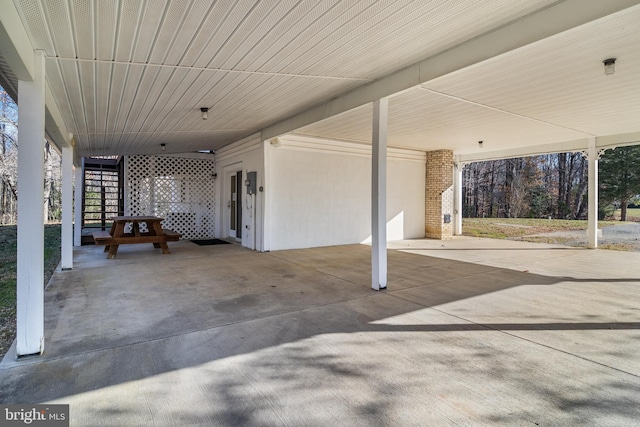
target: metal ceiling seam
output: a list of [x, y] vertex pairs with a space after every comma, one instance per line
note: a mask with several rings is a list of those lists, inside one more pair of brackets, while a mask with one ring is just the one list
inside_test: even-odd
[[[119, 113], [122, 108], [124, 95], [126, 86], [124, 83], [120, 85], [116, 84], [111, 86], [110, 100], [112, 98], [115, 102], [110, 103], [108, 113], [107, 125], [105, 129], [105, 134], [110, 133], [115, 129]], [[126, 82], [126, 79], [129, 73], [128, 67], [121, 67], [115, 66], [113, 72], [116, 77], [113, 81], [118, 82]], [[110, 144], [110, 143], [105, 136], [102, 149], [106, 151]]]
[[506, 114], [536, 122], [550, 125], [581, 133], [588, 137], [594, 137], [597, 136], [579, 129], [575, 129], [545, 120], [540, 119], [493, 106], [470, 100], [431, 89], [428, 88], [421, 85], [419, 88], [424, 91], [437, 95], [445, 97], [479, 107], [489, 109], [504, 114]]
[[[199, 108], [202, 107], [213, 109], [213, 106], [204, 103], [204, 99], [207, 93], [202, 93], [198, 101], [194, 101], [193, 96], [200, 93], [202, 87], [208, 87], [207, 83], [217, 77], [213, 74], [209, 75], [199, 71], [198, 74], [192, 77], [190, 82], [181, 92], [181, 94], [176, 101], [172, 111], [178, 110], [182, 113], [179, 115], [175, 113], [171, 114], [171, 118], [164, 122], [167, 131], [171, 131], [183, 121], [191, 116], [193, 120], [200, 120], [200, 115]], [[215, 111], [209, 111], [209, 120], [215, 119]], [[214, 86], [214, 88], [224, 80], [224, 76], [218, 79]], [[204, 78], [204, 82], [199, 81]]]
[[120, 58], [127, 58], [130, 62], [133, 58], [135, 46], [139, 32], [140, 25], [142, 2], [138, 5], [137, 13], [128, 13], [124, 10], [125, 4], [121, 2], [116, 15], [117, 26], [115, 31], [113, 53], [113, 57], [109, 59], [116, 60], [116, 61]]
[[[181, 87], [184, 81], [187, 77], [189, 73], [187, 70], [175, 69], [171, 71], [169, 79], [173, 79], [175, 75], [178, 80], [173, 86], [173, 88], [168, 90], [164, 90], [160, 92], [153, 105], [152, 111], [156, 110], [157, 105], [165, 106], [170, 98], [177, 92], [181, 91]], [[159, 113], [154, 115], [145, 117], [143, 123], [139, 128], [144, 128], [145, 125], [155, 129], [159, 127], [161, 122], [166, 117], [160, 117]]]
[[[253, 21], [263, 22], [276, 7], [282, 3], [282, 0], [278, 0], [277, 2], [273, 1], [269, 2], [255, 2], [248, 12], [244, 14], [236, 25], [226, 38], [219, 46], [215, 53], [207, 64], [208, 67], [214, 63], [218, 63], [217, 67], [232, 68], [224, 65], [233, 54], [244, 43], [259, 29], [260, 25], [254, 25]], [[268, 9], [264, 12], [260, 10], [261, 6]], [[236, 42], [236, 35], [239, 40]]]
[[[211, 63], [215, 61], [216, 54], [205, 57], [205, 52], [209, 52], [212, 46], [213, 51], [217, 53], [229, 40], [233, 35], [246, 17], [257, 6], [257, 2], [250, 7], [246, 5], [240, 0], [236, 0], [232, 6], [227, 8], [223, 18], [219, 20], [221, 25], [217, 25], [216, 30], [207, 41], [200, 53], [193, 62], [193, 65], [202, 64], [206, 67], [212, 67]], [[238, 8], [239, 3], [247, 8]], [[223, 31], [228, 28], [230, 31]]]
[[[311, 68], [318, 64], [324, 64], [326, 68], [332, 66], [335, 68], [336, 64], [341, 65], [343, 61], [340, 59], [340, 55], [335, 55], [336, 52], [341, 50], [342, 44], [340, 40], [348, 39], [350, 43], [357, 42], [358, 38], [370, 44], [376, 44], [375, 39], [379, 40], [387, 39], [394, 31], [399, 30], [391, 26], [385, 25], [385, 21], [392, 19], [394, 15], [400, 15], [403, 11], [410, 16], [410, 12], [406, 10], [410, 7], [421, 3], [407, 3], [402, 8], [395, 10], [389, 15], [385, 13], [385, 8], [390, 8], [393, 4], [389, 4], [384, 8], [376, 11], [371, 17], [349, 29], [345, 34], [338, 36], [339, 38], [326, 48], [324, 56], [316, 53], [313, 58], [315, 61], [307, 66], [304, 70]], [[363, 47], [354, 46], [352, 49], [358, 52], [367, 52]], [[365, 27], [369, 30], [362, 32], [357, 31], [359, 27]], [[332, 62], [326, 59], [333, 57], [337, 58]], [[371, 22], [375, 17], [379, 17], [377, 22]], [[367, 31], [374, 33], [373, 40], [371, 34]], [[356, 32], [357, 38], [351, 35]], [[327, 49], [333, 49], [328, 52]]]
[[[202, 88], [209, 82], [215, 80], [214, 87], [221, 83], [224, 78], [213, 74], [208, 75], [200, 71], [192, 71], [187, 73], [181, 84], [180, 88], [172, 98], [173, 102], [173, 106], [169, 109], [163, 112], [166, 116], [162, 123], [164, 130], [171, 130], [181, 122], [185, 120], [189, 121], [189, 115], [193, 120], [200, 119], [199, 107], [204, 107], [209, 105], [203, 104], [203, 98], [207, 95], [204, 93], [200, 94]], [[196, 102], [192, 97], [200, 95], [199, 100]], [[210, 112], [210, 119], [212, 119], [212, 112]]]
[[[175, 46], [176, 40], [179, 34], [183, 29], [186, 18], [193, 5], [193, 0], [187, 2], [173, 2], [169, 3], [166, 13], [159, 27], [156, 40], [154, 44], [153, 50], [149, 58], [149, 62], [157, 62], [164, 64], [173, 47]], [[162, 46], [163, 52], [158, 51], [159, 60], [154, 60], [154, 56], [159, 46], [159, 42], [162, 42]], [[168, 25], [169, 19], [180, 21], [176, 24]], [[174, 10], [172, 9], [179, 7], [176, 5], [187, 5], [180, 11], [180, 9]]]
[[[148, 2], [144, 1], [140, 6], [138, 23], [135, 25], [139, 28], [136, 32], [136, 38], [132, 55], [133, 61], [145, 63], [149, 61], [149, 57], [152, 51], [152, 47], [159, 27], [159, 23], [164, 15], [165, 8], [162, 2]], [[148, 31], [142, 31], [140, 30], [147, 27], [155, 28], [154, 32]]]
[[196, 14], [198, 22], [198, 25], [193, 26], [194, 30], [193, 31], [185, 42], [185, 48], [181, 52], [177, 52], [179, 55], [172, 63], [179, 65], [186, 62], [186, 58], [189, 52], [194, 46], [199, 35], [203, 33], [206, 24], [209, 20], [214, 10], [217, 6], [217, 2], [212, 2], [208, 0], [201, 0], [200, 2], [205, 10], [207, 9], [206, 13]]
[[[175, 70], [169, 70], [169, 73], [163, 73], [164, 69], [158, 69], [153, 85], [146, 98], [143, 105], [150, 103], [151, 105], [149, 109], [151, 111], [155, 111], [157, 106], [162, 99], [163, 89], [176, 73]], [[143, 130], [149, 125], [147, 125], [149, 118], [148, 116], [141, 117], [140, 111], [139, 110], [134, 123], [134, 128], [141, 130]], [[161, 83], [159, 87], [156, 87], [155, 82], [158, 81], [164, 81], [164, 84]], [[185, 78], [184, 74], [181, 78]]]
[[[220, 26], [226, 22], [228, 16], [231, 12], [230, 8], [223, 9], [222, 2], [212, 2], [212, 6], [206, 16], [203, 18], [201, 26], [196, 34], [194, 34], [189, 47], [185, 50], [184, 54], [181, 58], [179, 64], [191, 66], [195, 66], [198, 62], [200, 58], [207, 49], [220, 30]], [[215, 18], [218, 13], [219, 8], [223, 16], [218, 19]], [[213, 30], [207, 27], [214, 27]], [[209, 34], [207, 36], [202, 34]]]
[[[95, 38], [93, 28], [94, 15], [92, 11], [94, 2], [74, 2], [69, 7], [73, 28], [72, 32], [76, 49], [77, 57], [87, 57], [96, 58], [96, 53]], [[70, 4], [72, 0], [67, 0]]]
[[[268, 14], [263, 14], [258, 25], [253, 25], [254, 28], [251, 33], [244, 36], [241, 42], [225, 61], [230, 63], [228, 68], [246, 68], [240, 65], [243, 60], [261, 50], [260, 44], [265, 44], [273, 46], [273, 42], [269, 43], [270, 35], [286, 21], [302, 3], [305, 0], [294, 0], [295, 5], [291, 6], [281, 1], [273, 6]], [[275, 13], [279, 6], [284, 4], [285, 10], [280, 14]], [[282, 34], [286, 34], [290, 31], [279, 31], [280, 35], [278, 38], [282, 38]], [[248, 44], [253, 44], [244, 49], [242, 47]], [[274, 14], [276, 15], [274, 20], [269, 19]], [[237, 55], [241, 57], [236, 59]]]
[[[135, 99], [141, 88], [141, 82], [145, 72], [148, 69], [144, 68], [139, 71], [133, 67], [127, 67], [127, 71], [126, 84], [123, 85], [123, 93], [115, 121], [115, 125], [116, 129], [125, 129], [127, 120], [132, 110]], [[130, 79], [129, 76], [133, 75], [138, 72], [137, 78]], [[112, 144], [118, 145], [117, 141], [112, 140]], [[130, 90], [132, 86], [134, 90]]]
[[295, 77], [300, 78], [315, 79], [338, 80], [342, 80], [366, 82], [374, 81], [369, 78], [365, 78], [345, 76], [329, 75], [297, 74], [260, 71], [251, 71], [220, 68], [198, 67], [183, 65], [177, 65], [150, 63], [146, 63], [123, 61], [111, 60], [89, 59], [79, 58], [57, 57], [56, 59], [62, 61], [89, 62], [98, 64], [101, 63], [119, 65], [128, 65], [146, 67], [176, 69], [181, 69], [193, 71], [201, 71], [218, 72], [234, 74], [260, 75], [269, 76]]
[[162, 12], [159, 22], [154, 31], [148, 52], [145, 58], [145, 63], [150, 62], [155, 50], [158, 48], [158, 41], [160, 37], [163, 27], [169, 13], [170, 7], [171, 9], [172, 2], [166, 2]]
[[[307, 70], [320, 62], [327, 62], [327, 57], [330, 57], [333, 53], [348, 44], [340, 42], [346, 38], [350, 40], [349, 35], [356, 31], [360, 27], [364, 26], [368, 27], [372, 25], [371, 18], [368, 14], [375, 16], [381, 15], [381, 11], [375, 11], [374, 7], [377, 3], [371, 3], [359, 12], [342, 23], [336, 28], [331, 30], [330, 37], [320, 38], [312, 48], [306, 51], [304, 55], [300, 55], [293, 61], [289, 65], [293, 67], [299, 67], [303, 70]], [[317, 46], [321, 46], [322, 51], [318, 51]], [[383, 9], [391, 7], [388, 3]]]
[[[362, 2], [342, 2], [336, 4], [331, 8], [326, 11], [313, 23], [316, 25], [311, 25], [305, 29], [295, 40], [298, 44], [283, 58], [271, 59], [264, 65], [269, 68], [269, 61], [276, 61], [273, 67], [279, 66], [282, 70], [282, 64], [287, 64], [291, 67], [295, 67], [294, 60], [289, 61], [289, 57], [300, 58], [306, 53], [315, 51], [315, 49], [321, 42], [326, 41], [327, 37], [335, 31], [331, 28], [336, 22], [340, 23], [339, 27], [345, 25], [352, 18], [347, 15], [350, 13], [358, 14], [362, 11], [353, 12], [352, 9], [359, 7], [366, 9]], [[315, 37], [303, 37], [304, 32], [311, 32]], [[315, 26], [321, 27], [314, 32], [313, 30]]]
[[[333, 4], [329, 7], [329, 1], [313, 1], [311, 7], [307, 8], [297, 15], [294, 12], [295, 8], [284, 18], [280, 21], [289, 31], [280, 31], [279, 34], [275, 34], [275, 39], [271, 40], [266, 37], [260, 42], [267, 46], [257, 46], [258, 54], [248, 63], [243, 65], [241, 60], [236, 66], [245, 69], [252, 69], [256, 71], [265, 65], [264, 61], [278, 56], [281, 53], [294, 41], [299, 37], [300, 29], [304, 29], [308, 28], [308, 20], [314, 20], [318, 18], [313, 18], [313, 12], [318, 13], [323, 6], [328, 10], [334, 7], [337, 0], [332, 0]], [[299, 5], [306, 0], [300, 0]], [[289, 24], [287, 20], [293, 21]]]
[[[189, 9], [181, 26], [181, 30], [177, 37], [175, 42], [165, 58], [165, 63], [177, 65], [181, 64], [186, 54], [193, 44], [195, 38], [203, 29], [206, 22], [214, 7], [215, 3], [207, 0], [192, 0]], [[189, 21], [185, 20], [189, 17]]]
[[[307, 94], [315, 88], [306, 82], [299, 90], [295, 90], [293, 97], [284, 91], [277, 91], [277, 87], [272, 89], [276, 91], [276, 97], [271, 93], [267, 93], [254, 100], [254, 105], [260, 105], [260, 103], [265, 97], [270, 99], [265, 103], [278, 105], [279, 102], [289, 105], [292, 110], [294, 109], [296, 100], [308, 100], [313, 98]], [[332, 82], [324, 81], [312, 82], [315, 83], [315, 87], [323, 86], [327, 86]], [[331, 92], [340, 93], [350, 88], [341, 86], [336, 88]], [[299, 86], [302, 83], [296, 82]]]
[[94, 22], [95, 26], [93, 30], [96, 34], [96, 58], [101, 58], [112, 59], [115, 53], [117, 38], [118, 19], [117, 0], [103, 0], [95, 2], [93, 13], [95, 17]]
[[[69, 21], [69, 13], [60, 13], [60, 9], [65, 7], [66, 2], [50, 2], [52, 3], [43, 2], [41, 5], [44, 17], [43, 18], [45, 25], [44, 29], [49, 35], [53, 43], [55, 51], [55, 56], [61, 55], [64, 56], [71, 54], [72, 56], [76, 56], [75, 47], [72, 39], [73, 37], [70, 30], [71, 24]], [[60, 26], [52, 24], [51, 20], [57, 20], [64, 21]], [[71, 47], [71, 53], [66, 51], [70, 45]], [[58, 38], [64, 39], [58, 43]], [[63, 52], [60, 50], [66, 50]]]
[[[108, 7], [110, 3], [109, 1], [102, 1], [100, 2], [95, 2], [91, 9], [93, 21], [92, 34], [94, 39], [95, 59], [102, 58], [102, 39], [101, 35], [105, 32], [100, 28], [106, 27], [108, 31], [117, 26], [118, 17], [118, 13], [113, 14], [116, 21], [116, 25], [109, 26], [100, 23], [104, 20], [97, 18], [103, 15], [102, 11]], [[103, 129], [107, 129], [112, 112], [111, 95], [113, 88], [113, 79], [115, 71], [115, 66], [109, 65], [108, 72], [109, 77], [104, 88], [105, 101], [107, 102], [103, 103], [104, 113], [102, 117], [104, 116]], [[117, 33], [113, 31], [111, 37], [111, 41], [107, 44], [111, 49], [110, 54], [104, 56], [108, 58], [114, 58], [116, 53]], [[96, 150], [104, 149], [106, 145], [106, 137], [102, 135], [96, 135], [94, 142], [96, 145]], [[97, 78], [96, 83], [102, 85], [102, 80]], [[94, 65], [95, 69], [98, 74], [98, 67]], [[98, 102], [100, 102], [100, 98], [97, 96]]]
[[[45, 23], [42, 11], [42, 6], [41, 2], [37, 2], [25, 0], [14, 0], [15, 6], [18, 11], [20, 25], [27, 23], [25, 30], [28, 36], [27, 38], [34, 49], [42, 49], [48, 54], [53, 54], [53, 42], [48, 32]], [[5, 13], [5, 6], [1, 10]]]
[[[145, 83], [140, 84], [142, 91], [142, 96], [136, 96], [131, 109], [127, 117], [123, 126], [123, 129], [133, 128], [132, 129], [140, 128], [137, 124], [142, 110], [149, 100], [155, 86], [161, 73], [161, 69], [154, 69], [155, 73], [150, 77], [149, 74], [151, 73], [150, 69], [146, 69], [141, 80], [143, 79], [150, 80]], [[120, 146], [122, 138], [117, 141], [117, 146]], [[157, 85], [161, 88], [165, 85]]]
[[[269, 19], [276, 9], [283, 4], [283, 0], [279, 0], [266, 3], [262, 3], [267, 10], [265, 12], [257, 9], [262, 5], [257, 5], [236, 28], [234, 33], [229, 37], [228, 42], [225, 43], [216, 54], [222, 55], [221, 67], [230, 68], [235, 68], [240, 60], [236, 60], [233, 64], [234, 57], [241, 48], [246, 52], [244, 56], [256, 49], [256, 44], [265, 37], [269, 32], [269, 27], [265, 28], [264, 22], [269, 22]], [[234, 40], [235, 34], [239, 34], [239, 40]], [[278, 23], [273, 23], [272, 28]], [[228, 66], [224, 65], [231, 62]]]
[[[405, 58], [415, 57], [411, 61], [420, 60], [431, 53], [426, 52], [417, 58], [415, 52], [422, 51], [416, 48], [420, 40], [429, 40], [429, 50], [432, 54], [438, 51], [443, 50], [483, 32], [482, 26], [478, 29], [467, 24], [467, 28], [474, 28], [474, 34], [461, 34], [456, 40], [444, 42], [446, 38], [442, 36], [456, 30], [456, 27], [464, 26], [464, 22], [460, 18], [452, 16], [446, 16], [445, 11], [441, 10], [442, 3], [431, 9], [423, 12], [405, 25], [409, 25], [414, 22], [428, 21], [434, 23], [428, 28], [417, 28], [415, 32], [402, 34], [393, 37], [396, 44], [401, 45], [400, 50], [394, 45], [377, 53], [383, 56], [387, 55]], [[504, 8], [504, 4], [495, 1], [491, 4], [485, 1], [482, 10], [488, 5], [492, 7], [489, 11], [480, 16], [476, 13], [465, 20], [475, 23], [480, 20], [486, 28], [492, 22], [483, 18], [490, 15], [493, 20], [502, 21], [508, 16], [521, 16], [523, 11], [519, 9], [511, 8], [501, 14], [493, 13]], [[355, 62], [348, 64], [352, 67], [362, 67], [360, 63]], [[381, 74], [386, 74], [394, 70], [389, 68]], [[407, 62], [399, 58], [395, 63]], [[437, 10], [437, 16], [430, 16]], [[465, 10], [470, 9], [472, 5], [468, 5]], [[461, 15], [458, 10], [454, 15]], [[496, 14], [499, 18], [493, 18]], [[443, 44], [439, 45], [441, 39]]]

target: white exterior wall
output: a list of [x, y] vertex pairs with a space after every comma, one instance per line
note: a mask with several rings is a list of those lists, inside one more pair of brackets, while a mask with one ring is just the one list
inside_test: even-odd
[[[371, 238], [371, 147], [366, 145], [288, 135], [266, 144], [269, 173], [266, 193], [269, 197], [266, 222], [268, 250], [278, 250], [370, 242]], [[388, 149], [387, 220], [387, 240], [393, 240], [424, 237], [425, 205], [425, 153], [411, 150]]]
[[265, 193], [258, 190], [254, 196], [248, 196], [243, 182], [247, 179], [247, 172], [257, 172], [257, 188], [265, 187], [264, 151], [261, 136], [257, 133], [216, 151], [216, 219], [216, 237], [229, 238], [229, 216], [230, 210], [228, 206], [230, 185], [229, 174], [242, 170], [241, 197], [242, 221], [242, 246], [261, 251], [265, 250], [263, 240], [263, 210]]

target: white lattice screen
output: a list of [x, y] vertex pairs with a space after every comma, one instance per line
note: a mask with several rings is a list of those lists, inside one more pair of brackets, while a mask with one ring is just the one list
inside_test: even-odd
[[163, 227], [180, 233], [183, 239], [206, 239], [215, 237], [215, 213], [214, 208], [215, 186], [215, 158], [207, 159], [138, 155], [128, 157], [126, 163], [127, 184], [126, 193], [126, 215], [152, 215], [164, 218]]

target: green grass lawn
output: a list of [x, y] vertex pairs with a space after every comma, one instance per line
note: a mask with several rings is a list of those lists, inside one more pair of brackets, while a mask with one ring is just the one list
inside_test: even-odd
[[[627, 208], [627, 220], [630, 221], [639, 221], [640, 223], [640, 208]], [[620, 215], [621, 213], [620, 209], [619, 209], [614, 212], [614, 216], [616, 219], [620, 219]]]
[[[0, 226], [0, 358], [6, 353], [15, 336], [16, 292], [16, 269], [17, 247], [17, 231], [15, 225]], [[60, 261], [60, 224], [45, 225], [44, 272], [44, 287]]]
[[[587, 226], [587, 220], [562, 220], [530, 218], [463, 218], [463, 234], [476, 237], [481, 237], [502, 239], [527, 236], [558, 231], [586, 230]], [[613, 221], [599, 221], [599, 227], [616, 224], [619, 222]]]

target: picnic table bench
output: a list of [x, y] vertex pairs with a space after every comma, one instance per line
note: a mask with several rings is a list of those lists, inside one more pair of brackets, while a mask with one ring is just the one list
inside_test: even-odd
[[[163, 229], [161, 225], [162, 218], [151, 216], [119, 216], [112, 219], [114, 220], [110, 231], [97, 231], [92, 233], [96, 245], [105, 245], [105, 252], [108, 252], [107, 259], [115, 259], [120, 244], [152, 243], [154, 247], [162, 249], [162, 254], [170, 254], [167, 242], [172, 241], [178, 241], [181, 235], [174, 231]], [[140, 228], [140, 223], [145, 223], [147, 231], [141, 233]], [[128, 223], [132, 224], [131, 230], [125, 233], [125, 227]]]

